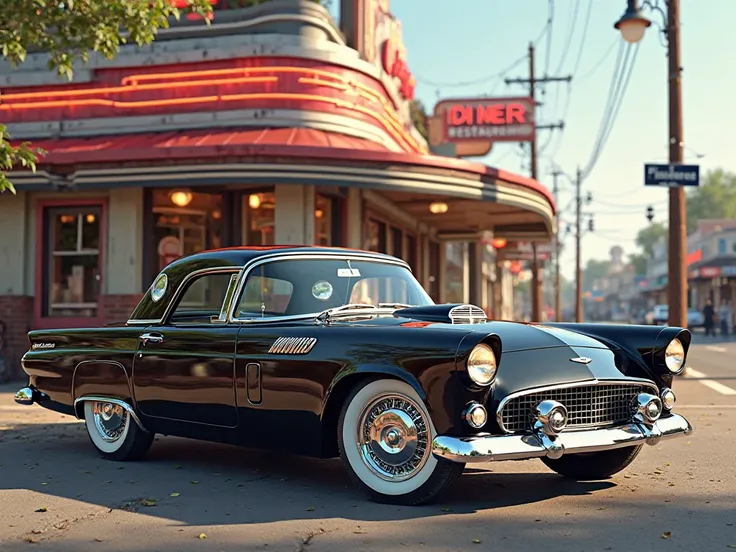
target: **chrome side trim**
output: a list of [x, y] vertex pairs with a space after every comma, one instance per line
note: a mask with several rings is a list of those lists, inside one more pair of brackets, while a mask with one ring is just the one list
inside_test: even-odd
[[73, 405], [76, 418], [79, 420], [84, 419], [79, 417], [77, 407], [79, 403], [87, 401], [94, 401], [107, 402], [121, 406], [128, 412], [131, 417], [142, 430], [148, 432], [141, 422], [131, 405], [124, 401], [123, 400], [110, 397], [98, 396], [84, 396], [76, 399]]
[[627, 379], [595, 379], [540, 387], [530, 388], [512, 393], [503, 398], [500, 402], [496, 412], [496, 420], [501, 430], [506, 433], [513, 433], [506, 429], [503, 423], [502, 415], [503, 409], [509, 401], [524, 395], [575, 387], [581, 387], [594, 386], [602, 384], [641, 385], [649, 386], [653, 391], [655, 395], [658, 395], [658, 390], [655, 384], [651, 380], [640, 378], [629, 378]]
[[408, 269], [411, 274], [411, 269], [406, 262], [397, 258], [389, 258], [378, 254], [354, 252], [341, 254], [335, 253], [309, 253], [301, 251], [288, 253], [278, 253], [260, 256], [248, 262], [243, 268], [243, 273], [239, 280], [236, 291], [233, 295], [228, 311], [228, 322], [249, 323], [247, 324], [260, 323], [279, 322], [312, 318], [316, 318], [319, 312], [294, 315], [259, 318], [239, 318], [235, 316], [235, 311], [238, 304], [248, 277], [255, 268], [269, 262], [276, 262], [282, 260], [318, 259], [323, 260], [355, 260], [397, 265]]
[[596, 452], [643, 444], [654, 446], [664, 439], [690, 435], [693, 429], [687, 419], [677, 414], [673, 414], [666, 418], [662, 418], [650, 426], [643, 424], [633, 423], [618, 427], [569, 432], [563, 432], [553, 440], [543, 434], [507, 435], [496, 436], [488, 435], [462, 438], [447, 436], [438, 436], [432, 441], [432, 452], [436, 457], [459, 463], [474, 463], [495, 461], [516, 460], [544, 457], [555, 459], [565, 454]]
[[313, 337], [280, 337], [272, 344], [268, 351], [269, 354], [303, 355], [309, 353], [317, 342], [317, 339]]

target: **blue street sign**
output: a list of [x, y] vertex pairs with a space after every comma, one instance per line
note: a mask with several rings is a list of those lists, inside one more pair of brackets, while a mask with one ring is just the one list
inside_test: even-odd
[[699, 186], [699, 165], [678, 165], [656, 164], [645, 164], [644, 175], [644, 182], [646, 186], [664, 186], [668, 187], [685, 186]]

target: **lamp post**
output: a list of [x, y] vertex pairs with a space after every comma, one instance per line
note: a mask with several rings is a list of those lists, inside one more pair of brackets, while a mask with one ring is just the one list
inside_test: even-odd
[[[685, 192], [683, 186], [672, 186], [669, 191], [668, 297], [669, 313], [669, 325], [674, 326], [687, 327], [687, 303], [686, 254], [686, 209]], [[668, 71], [669, 122], [669, 163], [674, 165], [683, 163], [683, 131], [680, 50], [680, 0], [662, 0], [666, 7], [666, 11], [659, 7], [659, 0], [652, 2], [646, 0], [641, 4], [659, 13], [663, 18], [664, 28], [663, 33], [667, 39]], [[643, 38], [646, 29], [652, 22], [642, 14], [637, 0], [627, 0], [627, 10], [613, 26], [621, 32], [623, 39], [630, 43], [636, 43]]]

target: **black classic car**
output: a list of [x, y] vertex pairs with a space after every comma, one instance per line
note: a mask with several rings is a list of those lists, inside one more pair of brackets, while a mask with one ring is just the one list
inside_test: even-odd
[[689, 434], [693, 429], [685, 418], [674, 413], [673, 377], [683, 370], [692, 335], [685, 328], [596, 324], [527, 324], [488, 320], [480, 307], [463, 304], [434, 304], [404, 261], [387, 255], [348, 249], [292, 246], [211, 250], [176, 260], [160, 273], [126, 322], [101, 328], [30, 331], [30, 348], [21, 361], [30, 383], [15, 396], [18, 404], [36, 404], [84, 420], [92, 443], [104, 458], [121, 461], [143, 458], [158, 433], [328, 458], [340, 456], [356, 485], [374, 500], [402, 504], [424, 504], [449, 486], [468, 463], [538, 458], [560, 475], [581, 480], [607, 478], [629, 466], [645, 444], [654, 445], [662, 439]]

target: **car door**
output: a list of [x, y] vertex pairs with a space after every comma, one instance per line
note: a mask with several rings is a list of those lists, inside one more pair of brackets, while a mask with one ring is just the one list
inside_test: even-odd
[[138, 408], [144, 416], [153, 419], [163, 419], [234, 428], [238, 423], [236, 403], [234, 361], [236, 343], [239, 325], [227, 324], [223, 306], [228, 302], [237, 282], [238, 269], [216, 269], [201, 274], [182, 286], [186, 287], [173, 298], [175, 304], [163, 324], [148, 326], [141, 332], [133, 367], [134, 392]]

